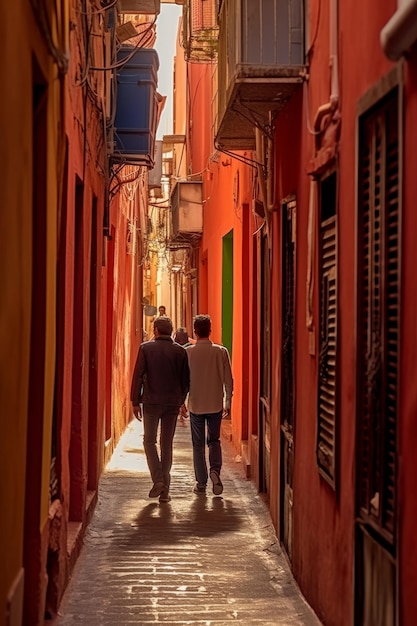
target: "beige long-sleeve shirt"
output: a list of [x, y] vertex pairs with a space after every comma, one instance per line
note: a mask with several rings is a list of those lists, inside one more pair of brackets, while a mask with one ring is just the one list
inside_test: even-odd
[[198, 339], [195, 344], [186, 348], [190, 371], [190, 386], [188, 402], [188, 408], [190, 412], [198, 414], [219, 412], [224, 408], [229, 410], [233, 391], [233, 380], [229, 354], [226, 347], [213, 343], [210, 339]]

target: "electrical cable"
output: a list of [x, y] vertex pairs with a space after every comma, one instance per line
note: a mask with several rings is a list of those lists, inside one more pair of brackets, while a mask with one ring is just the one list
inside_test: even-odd
[[154, 25], [156, 20], [156, 17], [150, 24], [150, 26], [140, 35], [138, 40], [136, 44], [132, 47], [132, 51], [123, 61], [119, 61], [107, 67], [92, 67], [89, 69], [96, 71], [106, 71], [114, 69], [118, 69], [122, 67], [132, 59], [137, 49], [144, 47], [140, 44], [142, 44], [145, 36], [147, 36]]

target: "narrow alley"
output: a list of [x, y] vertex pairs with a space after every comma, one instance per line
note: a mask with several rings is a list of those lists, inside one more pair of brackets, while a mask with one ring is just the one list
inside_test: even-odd
[[85, 625], [91, 626], [106, 625], [111, 626], [157, 624], [203, 624], [207, 626], [233, 623], [247, 626], [251, 624], [316, 626], [320, 624], [300, 593], [277, 541], [267, 507], [257, 493], [252, 482], [245, 480], [241, 465], [230, 447], [223, 442], [224, 463], [222, 475], [224, 486], [223, 496], [197, 496], [191, 491], [194, 485], [189, 422], [179, 422], [175, 436], [172, 496], [170, 504], [148, 499], [150, 480], [142, 445], [142, 424], [135, 421], [130, 423], [101, 479], [96, 510], [86, 534], [82, 550], [56, 619], [56, 626]]
[[[1, 154], [0, 339], [0, 411], [5, 429], [0, 441], [0, 626], [229, 625], [416, 626], [417, 622], [417, 418], [417, 208], [417, 0], [15, 0], [3, 3], [0, 66], [4, 94], [0, 101]], [[144, 402], [135, 372], [139, 354], [159, 334], [158, 319], [170, 326], [161, 336], [199, 342], [194, 323], [201, 315], [210, 320], [210, 334], [199, 338], [217, 344], [216, 373], [224, 388], [215, 407], [188, 410], [198, 416], [230, 411], [223, 425], [225, 490], [221, 495], [196, 495], [189, 422], [178, 423], [170, 502], [148, 499], [151, 481], [144, 453], [142, 426], [131, 415]], [[198, 399], [214, 400], [212, 375], [196, 374]], [[185, 354], [182, 360], [182, 393], [168, 423], [174, 427], [177, 408], [186, 398]], [[169, 377], [158, 362], [155, 407]]]

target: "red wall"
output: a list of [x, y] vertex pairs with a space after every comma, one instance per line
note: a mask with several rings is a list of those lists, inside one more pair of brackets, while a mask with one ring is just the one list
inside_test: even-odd
[[[328, 15], [322, 13], [319, 20], [317, 42], [311, 53], [309, 86], [297, 94], [278, 118], [275, 138], [278, 149], [277, 179], [280, 198], [295, 192], [297, 199], [297, 284], [296, 369], [297, 391], [294, 484], [294, 507], [293, 570], [303, 592], [326, 624], [337, 626], [353, 622], [354, 499], [355, 439], [355, 288], [356, 124], [358, 99], [393, 67], [382, 52], [379, 42], [380, 31], [396, 8], [394, 1], [382, 4], [354, 2], [347, 5], [340, 2], [339, 61], [344, 63], [340, 76], [341, 130], [339, 163], [340, 179], [339, 204], [339, 283], [340, 429], [340, 480], [336, 494], [319, 475], [315, 456], [316, 436], [317, 358], [309, 354], [305, 312], [307, 265], [307, 235], [310, 179], [307, 175], [308, 164], [314, 152], [314, 140], [308, 129], [306, 115], [311, 128], [316, 110], [329, 100], [329, 60]], [[409, 208], [416, 193], [415, 176], [407, 176], [407, 169], [404, 180], [404, 214], [403, 335], [405, 339], [401, 375], [403, 389], [400, 434], [400, 489], [404, 511], [400, 508], [399, 521], [404, 520], [402, 545], [405, 571], [400, 561], [400, 592], [411, 608], [403, 609], [403, 624], [411, 623], [416, 600], [412, 597], [416, 578], [412, 574], [411, 559], [406, 551], [415, 546], [411, 533], [417, 511], [411, 477], [417, 474], [410, 444], [415, 428], [416, 394], [407, 397], [414, 385], [416, 355], [415, 332], [416, 306], [415, 288], [407, 289], [416, 260], [412, 240], [416, 230], [416, 216]], [[408, 71], [406, 122], [405, 166], [413, 160], [411, 137], [416, 137], [416, 75]], [[279, 381], [280, 329], [273, 330], [274, 379]], [[279, 387], [274, 387], [272, 415], [274, 433], [279, 433]], [[277, 475], [279, 466], [279, 437], [273, 443], [272, 475]], [[272, 281], [279, 291], [279, 244], [273, 243], [278, 255], [274, 261]], [[271, 483], [271, 513], [278, 527], [277, 495]], [[311, 33], [315, 32], [319, 4], [313, 1], [310, 10]], [[280, 303], [276, 299], [272, 303], [272, 319], [280, 319]], [[318, 291], [315, 287], [315, 328], [317, 345]], [[279, 243], [279, 218], [274, 221], [274, 241]]]

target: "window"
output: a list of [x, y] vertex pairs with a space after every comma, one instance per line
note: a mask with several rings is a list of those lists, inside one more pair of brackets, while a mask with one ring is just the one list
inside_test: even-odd
[[335, 171], [320, 179], [319, 185], [320, 221], [319, 244], [320, 296], [319, 372], [318, 385], [318, 410], [317, 461], [321, 473], [331, 485], [335, 487], [336, 435], [337, 395], [337, 175]]
[[385, 544], [395, 546], [396, 470], [396, 439], [398, 376], [399, 318], [399, 147], [398, 120], [398, 89], [394, 88], [377, 106], [364, 113], [359, 121], [358, 240], [358, 333], [357, 360], [358, 368], [357, 429], [357, 501], [359, 517], [376, 531]]

